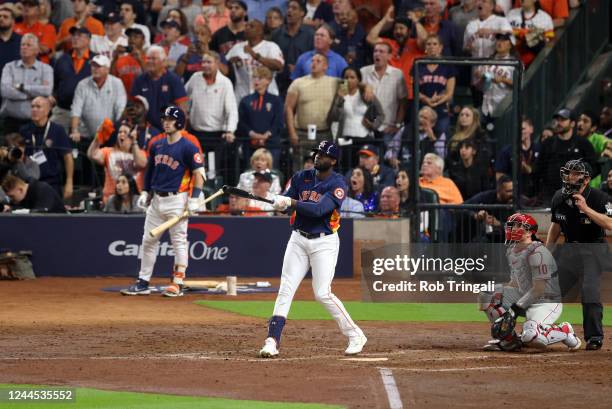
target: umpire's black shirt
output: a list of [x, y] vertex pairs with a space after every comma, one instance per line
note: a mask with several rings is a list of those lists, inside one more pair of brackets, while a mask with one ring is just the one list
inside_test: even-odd
[[[573, 203], [573, 198], [567, 198], [558, 189], [553, 197], [551, 208], [552, 214], [551, 221], [560, 225], [561, 229], [565, 236], [566, 242], [583, 243], [599, 243], [603, 242], [605, 233], [604, 229], [594, 222], [585, 214], [580, 211]], [[606, 214], [612, 217], [612, 204], [609, 195], [597, 189], [587, 186], [582, 195], [585, 199], [588, 207], [601, 214]]]

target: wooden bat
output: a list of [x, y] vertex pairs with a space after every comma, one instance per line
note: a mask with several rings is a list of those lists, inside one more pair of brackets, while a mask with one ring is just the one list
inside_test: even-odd
[[246, 198], [264, 202], [271, 204], [275, 203], [274, 202], [274, 201], [269, 199], [254, 195], [244, 190], [234, 187], [226, 185], [225, 184], [222, 188], [222, 189], [226, 194], [230, 194]]
[[[156, 237], [160, 236], [167, 230], [175, 225], [183, 219], [189, 216], [189, 211], [185, 210], [180, 216], [175, 216], [166, 221], [155, 228], [149, 231], [149, 235], [152, 237]], [[202, 204], [205, 204], [224, 194], [224, 189], [219, 189], [219, 190], [204, 200]]]
[[[187, 287], [195, 289], [214, 288], [222, 284], [226, 284], [226, 281], [204, 280], [185, 280], [183, 284]], [[237, 282], [237, 286], [254, 286], [258, 283], [254, 282]]]

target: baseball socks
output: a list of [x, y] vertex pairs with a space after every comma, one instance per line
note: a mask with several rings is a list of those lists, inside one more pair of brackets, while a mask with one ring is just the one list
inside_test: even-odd
[[270, 358], [279, 355], [278, 347], [280, 343], [281, 334], [287, 318], [280, 316], [274, 316], [269, 320], [268, 331], [268, 336], [266, 339], [263, 347], [260, 351], [259, 356], [265, 358]]
[[185, 274], [186, 266], [180, 265], [175, 265], [174, 267], [172, 282], [162, 293], [163, 296], [170, 297], [177, 297], [183, 295], [183, 291]]

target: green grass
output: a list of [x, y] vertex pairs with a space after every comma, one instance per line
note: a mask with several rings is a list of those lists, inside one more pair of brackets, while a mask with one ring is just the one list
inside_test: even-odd
[[[387, 321], [410, 322], [486, 322], [486, 316], [478, 310], [476, 304], [456, 303], [366, 303], [353, 301], [343, 303], [353, 319], [357, 321]], [[270, 318], [275, 302], [267, 301], [197, 301], [196, 303], [205, 307], [236, 313], [242, 315], [261, 318]], [[321, 305], [314, 301], [294, 301], [288, 317], [293, 320], [326, 320], [331, 318]], [[573, 324], [582, 324], [582, 311], [580, 305], [572, 304], [566, 304], [563, 308], [563, 313], [559, 321], [567, 321]], [[604, 313], [604, 325], [612, 326], [612, 307], [606, 307]]]
[[70, 403], [64, 402], [47, 402], [35, 403], [31, 401], [19, 403], [7, 403], [6, 398], [7, 394], [6, 389], [25, 388], [46, 388], [41, 386], [0, 384], [0, 390], [4, 399], [0, 404], [0, 409], [56, 409], [60, 408], [73, 409], [109, 409], [113, 408], [130, 409], [196, 409], [281, 409], [341, 409], [341, 406], [332, 405], [297, 403], [273, 402], [242, 400], [237, 400], [218, 398], [197, 397], [125, 392], [116, 392], [85, 388], [75, 388], [76, 401]]

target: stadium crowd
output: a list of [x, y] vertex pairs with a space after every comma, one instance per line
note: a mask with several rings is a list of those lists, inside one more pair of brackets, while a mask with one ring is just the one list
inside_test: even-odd
[[[497, 144], [487, 132], [501, 102], [513, 91], [513, 67], [501, 65], [480, 65], [473, 69], [445, 64], [419, 65], [419, 95], [413, 95], [413, 66], [416, 58], [483, 57], [499, 60], [519, 59], [527, 68], [569, 17], [569, 9], [582, 6], [579, 0], [379, 0], [305, 0], [25, 0], [0, 2], [0, 146], [3, 182], [0, 197], [4, 210], [63, 211], [62, 200], [73, 212], [79, 205], [108, 212], [138, 212], [135, 200], [142, 186], [150, 142], [161, 132], [160, 113], [168, 105], [178, 105], [188, 116], [187, 132], [195, 137], [203, 148], [210, 183], [231, 184], [263, 195], [281, 192], [293, 171], [314, 166], [309, 152], [320, 140], [333, 138], [342, 150], [338, 170], [345, 174], [351, 190], [343, 208], [346, 216], [402, 217], [408, 214], [412, 140], [418, 137], [423, 159], [418, 186], [423, 201], [446, 204], [512, 203], [512, 147]], [[599, 173], [591, 185], [612, 191], [612, 120], [609, 106], [603, 106], [600, 113], [558, 110], [547, 129], [537, 130], [527, 116], [521, 124], [519, 183], [525, 205], [546, 204], [560, 186], [559, 167], [570, 159], [584, 158]], [[238, 215], [274, 214], [263, 203], [233, 198], [213, 210]], [[465, 90], [472, 102], [460, 105], [453, 100], [458, 89]], [[411, 112], [418, 97], [418, 135], [414, 135]], [[475, 213], [474, 219], [500, 223], [494, 216]]]

